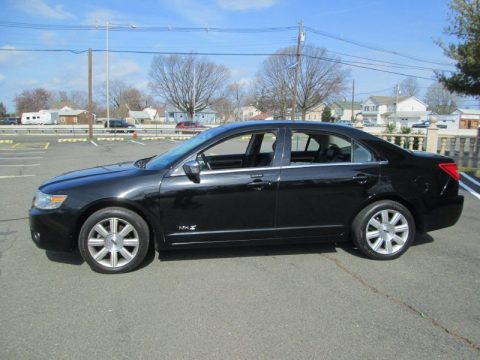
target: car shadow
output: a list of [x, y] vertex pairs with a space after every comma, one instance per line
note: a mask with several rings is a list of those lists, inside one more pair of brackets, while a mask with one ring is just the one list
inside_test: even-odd
[[82, 265], [84, 261], [80, 254], [79, 250], [77, 249], [74, 250], [70, 252], [61, 252], [51, 251], [49, 250], [45, 251], [47, 257], [50, 261], [72, 265], [78, 265], [76, 266]]
[[[50, 250], [45, 251], [46, 255], [49, 260], [54, 262], [78, 266], [83, 264], [85, 262], [82, 257], [78, 248], [68, 252], [64, 252], [48, 251]], [[153, 262], [155, 258], [155, 253], [152, 246], [149, 250], [143, 262], [138, 267], [138, 269], [144, 268]]]
[[159, 261], [172, 261], [195, 260], [200, 260], [226, 258], [250, 257], [271, 256], [279, 256], [305, 254], [328, 253], [335, 253], [337, 245], [334, 243], [320, 243], [316, 244], [293, 244], [270, 245], [236, 246], [227, 247], [207, 248], [183, 249], [177, 249], [165, 251], [160, 251], [158, 258]]
[[[346, 242], [338, 244], [338, 247], [345, 251], [346, 252], [355, 256], [370, 260], [372, 260], [366, 256], [358, 250], [353, 242], [349, 241], [350, 242]], [[411, 245], [413, 247], [431, 243], [434, 241], [434, 238], [430, 235], [426, 233], [422, 233], [424, 234], [416, 234], [414, 240]]]

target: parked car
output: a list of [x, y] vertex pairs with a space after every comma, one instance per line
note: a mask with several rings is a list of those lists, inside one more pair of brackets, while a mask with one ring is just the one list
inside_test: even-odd
[[366, 127], [371, 127], [376, 126], [376, 124], [369, 120], [363, 120], [363, 126]]
[[0, 119], [0, 125], [18, 125], [18, 122], [16, 118], [4, 118]]
[[200, 132], [206, 129], [208, 129], [208, 127], [197, 122], [194, 122], [188, 121], [186, 122], [180, 122], [176, 125], [175, 129], [175, 133], [178, 134], [195, 134]]
[[464, 198], [458, 194], [459, 174], [453, 159], [439, 155], [406, 150], [365, 132], [347, 126], [296, 121], [258, 121], [233, 123], [207, 130], [157, 156], [66, 173], [44, 182], [36, 192], [29, 213], [32, 239], [40, 248], [52, 250], [70, 250], [78, 247], [83, 258], [93, 270], [105, 273], [125, 272], [137, 268], [144, 260], [151, 242], [158, 251], [204, 246], [248, 245], [281, 243], [294, 244], [317, 241], [353, 241], [361, 252], [372, 259], [394, 259], [403, 254], [412, 243], [416, 232], [426, 232], [454, 225], [460, 217]]
[[339, 120], [335, 123], [337, 124], [346, 126], [353, 127], [353, 123], [349, 120]]
[[104, 127], [110, 129], [106, 131], [108, 131], [113, 133], [120, 132], [128, 133], [132, 133], [136, 131], [136, 129], [135, 125], [129, 123], [124, 119], [111, 119], [107, 122], [105, 122]]
[[[414, 128], [427, 128], [430, 126], [431, 122], [430, 120], [425, 120], [427, 121], [422, 121], [418, 123], [412, 125], [411, 127]], [[441, 129], [443, 129], [447, 128], [447, 125], [445, 124], [441, 124], [437, 123], [437, 127]]]

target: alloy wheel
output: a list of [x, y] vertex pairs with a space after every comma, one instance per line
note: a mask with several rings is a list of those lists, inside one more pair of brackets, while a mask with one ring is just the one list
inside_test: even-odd
[[114, 269], [127, 265], [135, 258], [138, 252], [140, 244], [138, 232], [132, 224], [123, 219], [113, 217], [102, 220], [93, 226], [89, 233], [87, 243], [88, 250], [93, 260], [107, 268]]
[[384, 209], [374, 214], [367, 223], [366, 230], [366, 237], [367, 243], [372, 250], [379, 254], [386, 255], [391, 255], [396, 253], [402, 249], [406, 243], [408, 239], [410, 229], [406, 218], [401, 212], [391, 209]]

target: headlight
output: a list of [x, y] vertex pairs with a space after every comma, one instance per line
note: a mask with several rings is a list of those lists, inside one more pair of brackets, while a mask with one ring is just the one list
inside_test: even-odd
[[37, 190], [35, 194], [34, 203], [34, 207], [45, 210], [52, 209], [56, 209], [60, 207], [67, 197], [67, 195], [49, 195]]

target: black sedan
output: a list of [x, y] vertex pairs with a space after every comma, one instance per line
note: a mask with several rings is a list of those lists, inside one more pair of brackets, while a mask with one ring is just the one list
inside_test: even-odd
[[453, 159], [433, 154], [405, 150], [367, 133], [353, 128], [331, 124], [282, 121], [260, 121], [235, 123], [207, 130], [160, 155], [149, 158], [66, 173], [43, 183], [36, 193], [30, 212], [30, 226], [33, 240], [41, 249], [68, 250], [78, 247], [83, 257], [93, 270], [106, 273], [126, 272], [140, 266], [152, 242], [158, 251], [162, 250], [202, 246], [248, 245], [280, 243], [296, 244], [317, 241], [338, 241], [351, 239], [362, 253], [373, 259], [394, 259], [404, 253], [411, 244], [416, 232], [426, 232], [454, 225], [460, 216], [463, 208], [463, 197], [458, 195], [459, 175]]
[[[410, 127], [415, 128], [427, 128], [430, 126], [431, 122], [428, 120], [418, 123], [414, 124]], [[440, 129], [446, 129], [447, 127], [447, 125], [445, 124], [441, 124], [437, 123], [437, 127]]]

